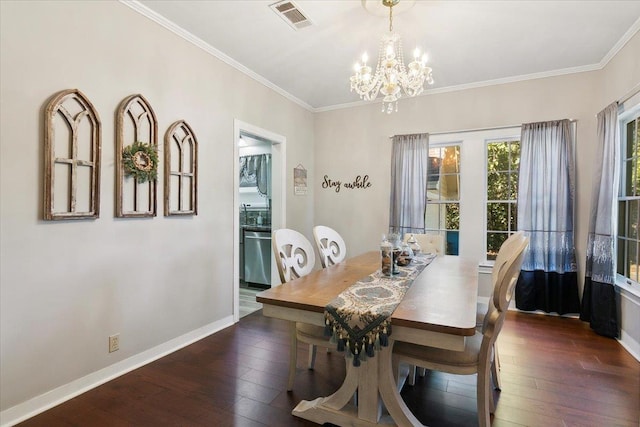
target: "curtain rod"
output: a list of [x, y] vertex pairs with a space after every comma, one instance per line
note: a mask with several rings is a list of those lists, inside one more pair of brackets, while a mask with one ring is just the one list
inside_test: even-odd
[[[462, 130], [452, 131], [444, 131], [438, 132], [428, 133], [431, 136], [438, 135], [474, 132], [496, 130], [514, 128], [521, 128], [523, 124], [518, 124], [516, 125], [508, 125], [491, 127], [481, 128], [475, 128]], [[396, 136], [403, 136], [414, 135], [412, 134], [397, 134], [388, 137], [392, 138]], [[575, 123], [578, 121], [575, 119], [570, 119], [570, 123]], [[426, 133], [428, 132], [424, 132], [422, 133]]]

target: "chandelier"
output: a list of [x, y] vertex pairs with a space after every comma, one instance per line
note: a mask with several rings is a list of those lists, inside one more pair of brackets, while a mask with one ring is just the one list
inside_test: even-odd
[[371, 67], [367, 65], [368, 57], [365, 52], [362, 57], [362, 64], [358, 63], [355, 66], [355, 73], [350, 79], [351, 91], [356, 91], [363, 100], [375, 100], [380, 92], [383, 96], [382, 112], [392, 113], [394, 109], [398, 111], [397, 102], [403, 91], [407, 95], [412, 97], [421, 94], [424, 89], [424, 83], [433, 84], [432, 69], [426, 66], [427, 58], [426, 53], [421, 57], [418, 47], [414, 52], [414, 60], [405, 67], [402, 48], [402, 41], [399, 35], [393, 32], [393, 6], [397, 5], [400, 0], [382, 0], [382, 4], [389, 8], [389, 32], [381, 37], [378, 60], [374, 75]]

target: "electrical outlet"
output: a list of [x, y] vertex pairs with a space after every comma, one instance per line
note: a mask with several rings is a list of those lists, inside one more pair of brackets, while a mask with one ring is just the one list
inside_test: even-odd
[[111, 336], [109, 336], [109, 353], [115, 352], [115, 351], [119, 350], [119, 334], [115, 334]]

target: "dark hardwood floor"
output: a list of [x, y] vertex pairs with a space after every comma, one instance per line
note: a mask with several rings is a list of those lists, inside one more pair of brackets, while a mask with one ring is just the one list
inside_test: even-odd
[[[263, 317], [260, 311], [245, 317], [237, 324], [150, 364], [129, 373], [24, 422], [22, 426], [307, 426], [315, 424], [293, 417], [289, 412], [301, 400], [329, 394], [338, 388], [344, 376], [344, 359], [340, 354], [319, 352], [315, 371], [299, 368], [294, 391], [290, 393], [285, 392], [288, 367], [288, 335], [286, 322]], [[496, 394], [497, 408], [493, 421], [494, 426], [638, 426], [640, 422], [640, 364], [615, 341], [595, 335], [584, 322], [574, 319], [510, 312], [498, 341], [502, 367], [503, 391]], [[475, 376], [457, 376], [432, 372], [416, 381], [416, 386], [405, 386], [402, 395], [409, 406], [423, 423], [430, 426], [476, 426]], [[306, 359], [306, 347], [300, 344], [299, 367]]]

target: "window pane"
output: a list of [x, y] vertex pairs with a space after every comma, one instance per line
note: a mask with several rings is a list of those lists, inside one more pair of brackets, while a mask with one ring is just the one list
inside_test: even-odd
[[625, 256], [624, 258], [625, 250], [625, 240], [618, 237], [617, 242], [617, 273], [621, 275], [625, 275], [624, 266], [625, 268]]
[[509, 231], [516, 231], [517, 229], [517, 205], [515, 202], [511, 202], [510, 204], [509, 202], [510, 216], [510, 222], [511, 220]]
[[441, 204], [433, 204], [427, 203], [426, 210], [426, 219], [425, 223], [427, 228], [433, 230], [438, 230], [442, 229], [440, 221], [440, 210]]
[[634, 166], [633, 187], [633, 195], [640, 195], [640, 162], [638, 157], [636, 157], [633, 161]]
[[511, 173], [509, 180], [508, 197], [511, 200], [516, 200], [517, 198], [518, 186], [518, 174], [516, 173]]
[[618, 204], [618, 236], [625, 236], [626, 222], [626, 202], [624, 201], [619, 201]]
[[432, 174], [427, 176], [427, 185], [428, 195], [427, 197], [432, 199], [439, 200], [439, 185], [440, 175], [436, 175]]
[[487, 231], [508, 231], [508, 203], [487, 203]]
[[451, 146], [443, 148], [443, 152], [442, 171], [445, 173], [459, 173], [459, 154], [460, 146]]
[[443, 206], [446, 206], [446, 224], [445, 230], [459, 230], [459, 221], [460, 217], [459, 204], [457, 203], [449, 203]]
[[459, 255], [459, 231], [446, 231], [446, 249], [445, 251], [446, 255]]
[[487, 260], [495, 260], [497, 256], [499, 249], [502, 244], [508, 237], [508, 233], [487, 233]]
[[430, 154], [429, 158], [428, 167], [427, 173], [430, 175], [439, 175], [440, 173], [441, 159], [439, 156], [431, 156]]
[[637, 147], [634, 143], [635, 127], [635, 121], [630, 121], [626, 127], [626, 158], [629, 159], [633, 157], [636, 152]]
[[441, 181], [440, 186], [441, 190], [440, 192], [442, 200], [459, 200], [459, 174], [448, 174], [441, 177]]
[[625, 193], [624, 195], [628, 196], [633, 195], [633, 184], [634, 182], [633, 177], [634, 171], [633, 164], [633, 160], [628, 160], [624, 162], [624, 167], [626, 168], [625, 187]]
[[498, 162], [497, 148], [496, 148], [498, 144], [492, 143], [488, 144], [487, 145], [487, 170], [490, 172], [496, 171]]
[[637, 239], [638, 237], [638, 222], [639, 206], [640, 200], [632, 200], [627, 202], [629, 207], [629, 213], [627, 225], [627, 231], [626, 236], [630, 238]]
[[510, 167], [511, 171], [518, 171], [519, 167], [520, 155], [520, 145], [518, 141], [513, 141], [510, 145]]
[[496, 162], [496, 170], [501, 171], [508, 171], [510, 162], [509, 159], [509, 144], [505, 142], [493, 144], [495, 149], [495, 153], [494, 158]]
[[436, 202], [440, 200], [440, 188], [438, 188], [437, 183], [435, 187], [434, 185], [434, 188], [427, 187], [427, 204], [429, 204], [429, 202], [434, 201]]
[[638, 263], [637, 254], [638, 256], [637, 247], [637, 243], [633, 241], [628, 241], [628, 255], [627, 253], [628, 258], [628, 262], [627, 277], [628, 277], [635, 281], [638, 281], [637, 272], [638, 274]]
[[507, 172], [494, 172], [488, 174], [487, 181], [487, 200], [509, 200], [509, 184], [508, 180], [509, 176]]

